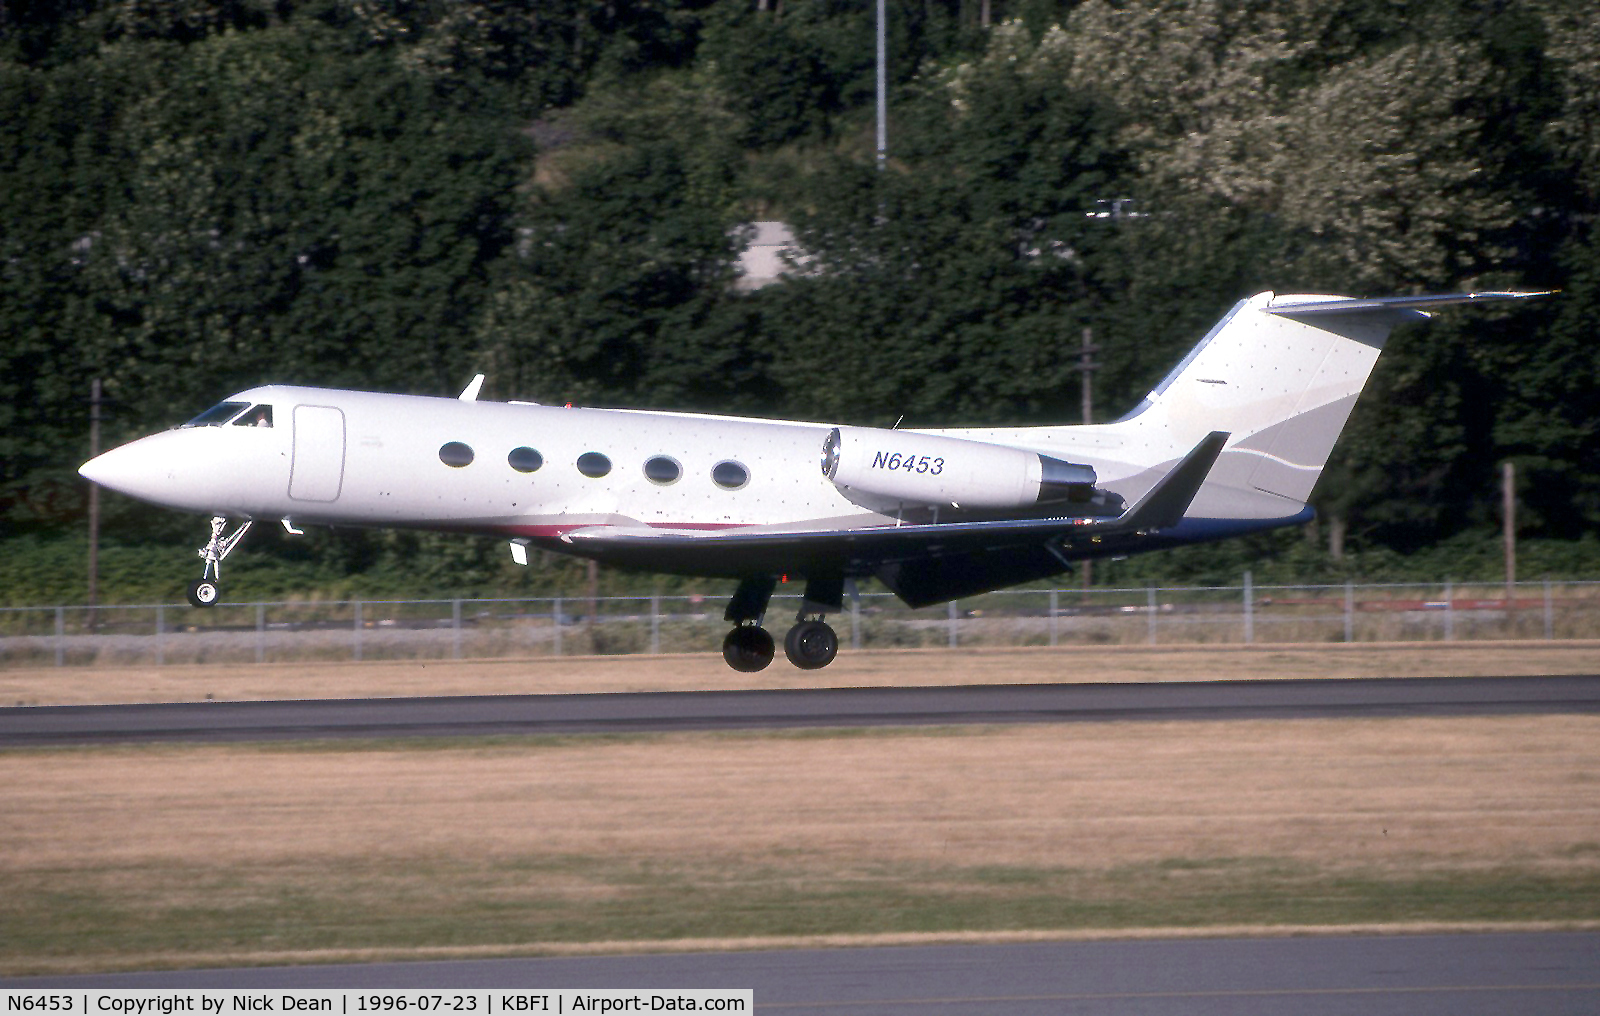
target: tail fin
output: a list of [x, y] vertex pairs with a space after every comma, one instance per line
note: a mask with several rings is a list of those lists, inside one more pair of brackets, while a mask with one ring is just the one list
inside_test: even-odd
[[1112, 426], [1153, 444], [1166, 444], [1185, 452], [1210, 432], [1229, 432], [1232, 437], [1205, 483], [1247, 494], [1247, 500], [1298, 506], [1308, 498], [1395, 324], [1426, 317], [1425, 308], [1472, 302], [1544, 295], [1536, 293], [1483, 293], [1359, 300], [1332, 296], [1280, 296], [1264, 292], [1240, 302], [1130, 414]]

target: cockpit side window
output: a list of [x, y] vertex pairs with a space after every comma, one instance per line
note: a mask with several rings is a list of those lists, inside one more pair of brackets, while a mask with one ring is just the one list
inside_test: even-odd
[[265, 428], [273, 427], [273, 421], [272, 406], [265, 404], [257, 404], [232, 422], [234, 426], [251, 426]]
[[182, 426], [187, 427], [222, 426], [248, 407], [250, 403], [240, 402], [223, 402], [207, 410]]

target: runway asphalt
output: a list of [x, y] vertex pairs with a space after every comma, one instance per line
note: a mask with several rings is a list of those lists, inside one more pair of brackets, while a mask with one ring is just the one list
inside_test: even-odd
[[1503, 1016], [1508, 1013], [1585, 1014], [1600, 1012], [1600, 933], [1489, 934], [1142, 940], [532, 959], [190, 971], [2, 980], [0, 988], [508, 988], [753, 988], [756, 1012], [800, 1016], [898, 1016], [927, 1013], [941, 1016], [1146, 1014], [1150, 1016], [1246, 1016], [1287, 1013], [1308, 1016]]
[[1375, 679], [780, 690], [190, 703], [139, 705], [12, 707], [0, 709], [0, 747], [80, 743], [186, 741], [210, 742], [319, 739], [655, 732], [666, 731], [1149, 720], [1198, 720], [1375, 716], [1501, 715], [1600, 711], [1600, 675], [1535, 677]]

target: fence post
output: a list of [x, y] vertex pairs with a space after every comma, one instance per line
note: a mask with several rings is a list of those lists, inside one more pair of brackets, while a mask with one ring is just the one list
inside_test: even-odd
[[1244, 639], [1246, 644], [1253, 644], [1253, 590], [1252, 573], [1248, 569], [1244, 572], [1243, 581], [1244, 615]]
[[1147, 614], [1148, 644], [1153, 645], [1157, 644], [1157, 608], [1155, 586], [1147, 584]]
[[1058, 591], [1052, 587], [1049, 598], [1049, 645], [1055, 647], [1058, 643]]
[[258, 665], [264, 662], [264, 640], [265, 622], [264, 617], [265, 607], [264, 603], [256, 603], [256, 645], [255, 660]]
[[851, 649], [859, 649], [861, 644], [860, 633], [859, 604], [859, 592], [852, 587], [851, 596]]
[[453, 654], [453, 659], [459, 660], [462, 656], [462, 603], [460, 598], [453, 598], [452, 604]]
[[1454, 641], [1453, 592], [1453, 580], [1447, 580], [1445, 584], [1445, 641]]
[[362, 601], [354, 599], [353, 604], [354, 619], [353, 624], [353, 661], [362, 661], [362, 634], [363, 618]]
[[958, 648], [957, 616], [958, 610], [957, 601], [953, 600], [948, 602], [948, 636], [947, 641], [949, 650]]
[[1543, 606], [1544, 636], [1547, 641], [1553, 639], [1553, 608], [1551, 581], [1546, 577], [1543, 582]]
[[651, 609], [651, 654], [660, 655], [660, 634], [659, 630], [660, 620], [660, 596], [658, 591], [652, 593], [650, 601]]
[[1353, 625], [1354, 605], [1353, 582], [1347, 578], [1344, 591], [1344, 641], [1348, 643], [1353, 642]]
[[54, 625], [55, 629], [55, 666], [62, 667], [65, 663], [64, 607], [58, 605], [55, 609]]
[[156, 656], [156, 666], [164, 666], [164, 606], [157, 604], [156, 609], [155, 636]]
[[554, 654], [558, 657], [563, 656], [562, 643], [562, 597], [556, 596], [553, 602], [552, 616], [554, 627]]

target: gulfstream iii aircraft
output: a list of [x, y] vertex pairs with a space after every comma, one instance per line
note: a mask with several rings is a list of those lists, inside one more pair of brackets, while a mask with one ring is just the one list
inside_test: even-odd
[[805, 577], [803, 604], [785, 640], [786, 655], [799, 668], [820, 668], [834, 659], [838, 639], [823, 617], [840, 610], [847, 581], [875, 576], [911, 606], [924, 606], [1061, 573], [1076, 560], [1142, 552], [1304, 523], [1314, 516], [1306, 501], [1393, 327], [1438, 306], [1541, 294], [1487, 293], [1372, 299], [1262, 293], [1239, 302], [1132, 412], [1112, 423], [1080, 426], [884, 429], [837, 424], [477, 401], [481, 375], [456, 399], [273, 385], [241, 391], [182, 426], [113, 449], [81, 466], [85, 478], [138, 499], [213, 517], [202, 577], [188, 588], [196, 607], [219, 599], [220, 565], [256, 519], [279, 519], [290, 533], [302, 524], [421, 528], [503, 536], [521, 564], [530, 545], [627, 567], [740, 580], [726, 612], [725, 660], [738, 671], [760, 671], [774, 656], [774, 638], [761, 626], [778, 574]]

